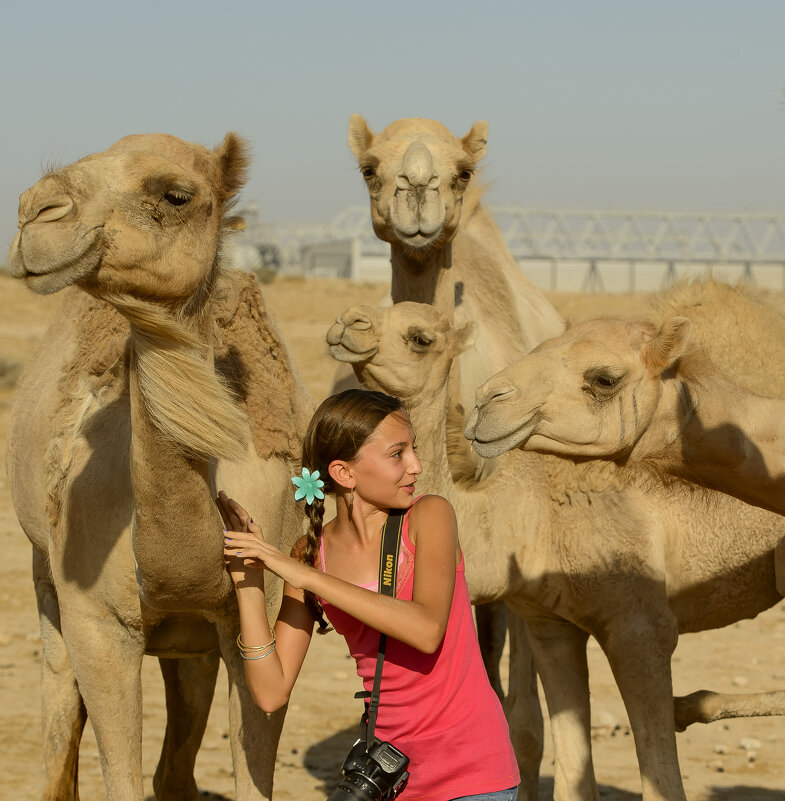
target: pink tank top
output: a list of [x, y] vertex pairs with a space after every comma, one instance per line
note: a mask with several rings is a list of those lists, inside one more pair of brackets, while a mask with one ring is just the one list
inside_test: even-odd
[[[464, 563], [462, 558], [456, 570], [456, 583], [444, 641], [434, 654], [426, 654], [388, 637], [381, 686], [380, 703], [375, 734], [378, 739], [390, 742], [410, 757], [408, 785], [399, 797], [411, 801], [445, 801], [463, 796], [499, 791], [518, 786], [519, 774], [506, 723], [499, 700], [491, 688], [481, 659], [464, 572]], [[338, 633], [344, 636], [366, 691], [372, 690], [379, 637], [378, 632], [324, 601], [325, 614]], [[402, 559], [399, 564], [396, 598], [412, 601], [415, 548], [408, 536], [408, 511], [402, 533]], [[320, 556], [322, 570], [325, 565], [323, 547]]]

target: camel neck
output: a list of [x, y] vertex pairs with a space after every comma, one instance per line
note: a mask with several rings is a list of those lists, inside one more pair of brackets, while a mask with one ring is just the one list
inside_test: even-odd
[[785, 401], [761, 397], [746, 391], [717, 375], [709, 374], [696, 379], [677, 379], [663, 396], [670, 408], [664, 415], [670, 433], [663, 457], [669, 470], [686, 479], [733, 495], [743, 500], [782, 513], [785, 509], [781, 500], [785, 491], [785, 439], [781, 434], [781, 422], [785, 417]]
[[[166, 381], [165, 350], [149, 347], [149, 331], [142, 331], [138, 323], [132, 322], [132, 353], [129, 384], [132, 426], [130, 460], [134, 505], [132, 540], [142, 596], [150, 605], [164, 609], [192, 608], [216, 609], [231, 597], [231, 584], [223, 564], [222, 524], [214, 503], [208, 458], [188, 453], [180, 443], [165, 435], [156, 417], [156, 384]], [[185, 418], [198, 413], [198, 409], [188, 409], [189, 401], [198, 396], [196, 389], [191, 393], [187, 386], [179, 385], [176, 390], [183, 402], [182, 413]], [[205, 342], [201, 357], [212, 368], [211, 351]]]
[[455, 281], [452, 271], [452, 244], [448, 243], [425, 261], [416, 260], [409, 256], [400, 248], [392, 245], [391, 256], [392, 273], [391, 294], [393, 303], [408, 301], [425, 303], [435, 306], [452, 321], [455, 305]]

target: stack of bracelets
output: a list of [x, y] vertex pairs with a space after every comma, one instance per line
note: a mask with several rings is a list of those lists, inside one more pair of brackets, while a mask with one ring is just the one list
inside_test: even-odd
[[273, 632], [273, 638], [269, 643], [259, 646], [248, 646], [243, 643], [240, 633], [237, 637], [237, 644], [242, 658], [246, 660], [255, 660], [262, 659], [270, 655], [275, 649], [275, 635]]

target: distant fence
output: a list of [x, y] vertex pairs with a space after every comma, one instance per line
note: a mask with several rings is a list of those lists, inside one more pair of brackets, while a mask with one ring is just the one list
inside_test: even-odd
[[[499, 226], [514, 258], [537, 287], [585, 292], [657, 290], [679, 278], [711, 271], [716, 277], [733, 282], [740, 280], [768, 288], [785, 289], [785, 213], [698, 213], [651, 211], [634, 212], [537, 209], [490, 205], [489, 210]], [[374, 235], [367, 206], [354, 206], [345, 210], [329, 224], [282, 224], [260, 223], [252, 208], [242, 211], [248, 221], [242, 242], [259, 250], [261, 261], [281, 273], [338, 276], [356, 280], [385, 281], [389, 276], [389, 246]]]

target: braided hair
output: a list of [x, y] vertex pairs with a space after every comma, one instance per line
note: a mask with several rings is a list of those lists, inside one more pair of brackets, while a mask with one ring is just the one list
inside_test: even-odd
[[[314, 413], [304, 437], [302, 448], [302, 465], [311, 471], [318, 470], [323, 481], [325, 493], [335, 492], [336, 488], [327, 470], [333, 460], [352, 461], [382, 421], [392, 413], [404, 411], [403, 401], [380, 392], [361, 389], [349, 389], [326, 398]], [[324, 500], [315, 497], [313, 503], [306, 505], [309, 524], [301, 560], [305, 563], [315, 567], [323, 530]], [[305, 591], [305, 605], [319, 625], [318, 633], [326, 633], [329, 629], [320, 601], [311, 591]]]

